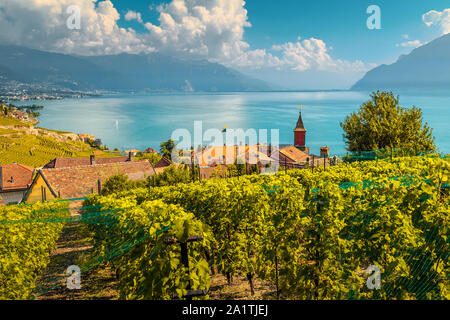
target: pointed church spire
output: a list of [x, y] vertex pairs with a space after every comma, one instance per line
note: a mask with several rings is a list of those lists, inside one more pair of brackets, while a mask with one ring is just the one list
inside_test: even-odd
[[296, 127], [294, 130], [294, 146], [298, 148], [303, 151], [306, 150], [305, 139], [306, 141], [306, 130], [303, 123], [301, 111], [302, 106], [300, 106], [300, 112]]
[[305, 131], [306, 133], [306, 130], [303, 123], [301, 110], [302, 106], [300, 104], [300, 109], [299, 116], [296, 127], [294, 131]]

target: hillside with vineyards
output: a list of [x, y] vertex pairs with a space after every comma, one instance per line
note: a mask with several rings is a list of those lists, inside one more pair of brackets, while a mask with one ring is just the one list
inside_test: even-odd
[[[57, 131], [36, 127], [26, 122], [21, 121], [17, 119], [3, 116], [0, 116], [0, 164], [8, 164], [16, 162], [32, 167], [40, 167], [57, 157], [87, 157], [97, 150], [90, 145], [81, 141], [75, 134], [67, 132]], [[115, 156], [117, 154], [106, 153], [100, 156], [108, 157]]]
[[[282, 171], [270, 176], [254, 175], [181, 184], [174, 186], [139, 188], [106, 195], [93, 195], [86, 200], [80, 218], [69, 217], [60, 202], [46, 204], [55, 210], [44, 211], [41, 204], [0, 209], [0, 250], [3, 259], [0, 275], [0, 298], [51, 298], [56, 289], [58, 298], [121, 299], [183, 299], [194, 291], [194, 299], [364, 299], [449, 299], [449, 191], [450, 159], [437, 156], [398, 157], [341, 164], [333, 167]], [[51, 284], [40, 281], [39, 273], [49, 261], [44, 253], [34, 256], [35, 262], [30, 278], [7, 280], [10, 273], [20, 267], [25, 257], [10, 249], [11, 244], [20, 248], [26, 238], [48, 237], [50, 247], [61, 231], [61, 225], [65, 225], [62, 238], [68, 237], [67, 230], [75, 225], [82, 229], [90, 248], [86, 253], [73, 257], [71, 261], [80, 267], [85, 285], [75, 294], [64, 289], [65, 278]], [[368, 271], [375, 269], [380, 273], [381, 285], [375, 289], [367, 287]], [[224, 294], [236, 286], [248, 295]], [[32, 227], [39, 224], [49, 227], [45, 230]], [[67, 268], [68, 261], [59, 263]], [[184, 266], [187, 258], [189, 269]]]

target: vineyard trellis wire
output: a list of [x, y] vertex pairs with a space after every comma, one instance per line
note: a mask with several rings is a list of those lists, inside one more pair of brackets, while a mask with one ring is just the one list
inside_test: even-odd
[[[404, 260], [405, 264], [410, 264], [413, 271], [412, 277], [399, 278], [400, 284], [409, 286], [411, 292], [416, 292], [416, 297], [423, 299], [426, 298], [433, 298], [433, 291], [429, 288], [435, 285], [434, 280], [438, 277], [437, 273], [430, 272], [430, 265], [434, 262], [420, 250], [415, 251], [407, 247], [403, 252], [408, 254]], [[33, 222], [40, 223], [83, 222], [94, 225], [112, 226], [115, 222], [114, 220], [109, 220], [114, 213], [121, 212], [125, 210], [132, 210], [134, 206], [116, 209], [112, 209], [102, 204], [83, 205], [83, 207], [87, 212], [79, 218], [52, 219], [36, 220]], [[340, 182], [338, 188], [343, 192], [353, 189], [360, 189], [364, 190], [378, 188], [383, 188], [387, 184], [394, 182], [398, 182], [401, 186], [410, 187], [419, 184], [430, 184], [432, 181], [421, 176], [406, 175], [402, 176], [390, 177], [382, 181], [385, 183], [381, 185], [379, 180], [366, 180], [359, 182]], [[436, 257], [445, 264], [448, 264], [448, 242], [437, 241], [436, 234], [440, 227], [438, 224], [433, 226], [431, 221], [425, 222], [421, 229], [426, 233], [425, 240], [422, 245]], [[134, 248], [143, 241], [137, 237], [128, 239], [128, 242], [123, 239], [116, 239], [114, 246], [119, 245], [116, 249], [112, 248], [103, 255], [94, 260], [90, 261], [92, 267], [98, 266], [103, 261], [110, 261], [122, 254]], [[281, 188], [277, 185], [272, 186], [260, 184], [260, 188], [264, 190], [267, 194], [272, 195], [286, 191], [286, 185]], [[371, 207], [390, 206], [397, 204], [391, 201], [381, 201], [381, 199], [367, 199]], [[392, 284], [389, 284], [385, 290], [385, 298], [394, 297], [399, 288]], [[312, 188], [309, 192], [313, 195], [322, 192], [321, 188]], [[370, 224], [370, 216], [364, 217], [364, 224]], [[389, 270], [382, 275], [388, 277], [395, 271]], [[429, 198], [420, 198], [418, 202], [427, 203]], [[444, 189], [448, 189], [448, 184], [444, 183], [439, 187]], [[352, 291], [349, 291], [347, 296], [350, 300], [353, 296]], [[20, 222], [29, 223], [34, 221], [29, 219]], [[51, 213], [56, 213], [64, 209], [56, 209]], [[84, 266], [82, 270], [87, 270], [91, 266]], [[121, 221], [122, 225], [126, 225], [126, 219]], [[442, 204], [448, 208], [448, 201]], [[433, 191], [439, 186], [433, 185]], [[353, 218], [357, 219], [357, 213]], [[13, 224], [18, 223], [16, 219]], [[353, 224], [354, 229], [357, 225]], [[303, 191], [307, 191], [306, 187]]]

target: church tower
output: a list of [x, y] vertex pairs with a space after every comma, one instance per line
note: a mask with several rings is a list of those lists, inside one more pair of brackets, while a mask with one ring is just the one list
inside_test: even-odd
[[305, 139], [306, 133], [306, 129], [305, 129], [303, 124], [301, 110], [302, 106], [300, 106], [300, 112], [296, 127], [294, 130], [294, 146], [303, 151], [307, 150], [306, 149]]

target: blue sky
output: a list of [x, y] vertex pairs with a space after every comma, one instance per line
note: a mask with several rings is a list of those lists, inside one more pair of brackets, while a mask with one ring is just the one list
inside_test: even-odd
[[[411, 47], [401, 47], [395, 45], [405, 42], [404, 35], [408, 35], [408, 40], [418, 40], [424, 43], [436, 38], [441, 35], [439, 28], [427, 27], [422, 20], [422, 15], [431, 10], [441, 11], [450, 7], [449, 0], [408, 1], [404, 0], [378, 0], [374, 1], [358, 0], [346, 0], [342, 1], [330, 0], [311, 1], [307, 0], [245, 0], [251, 27], [246, 28], [244, 39], [251, 44], [252, 48], [268, 48], [273, 45], [295, 40], [299, 37], [304, 38], [314, 37], [322, 40], [334, 49], [332, 51], [335, 58], [351, 60], [359, 59], [366, 62], [372, 62], [377, 64], [394, 62], [401, 54], [410, 53]], [[130, 10], [141, 12], [143, 20], [158, 24], [159, 14], [155, 8], [162, 3], [169, 3], [169, 1], [124, 0], [112, 0], [117, 9], [123, 14]], [[369, 16], [366, 12], [368, 5], [378, 5], [381, 10], [381, 30], [369, 30], [366, 26], [366, 21]], [[144, 29], [139, 23], [122, 20], [121, 25], [126, 27], [130, 26], [144, 33]]]
[[[383, 63], [389, 64], [395, 62], [398, 57], [450, 31], [450, 4], [448, 0], [409, 1], [405, 0], [277, 0], [196, 0], [45, 0], [1, 0], [0, 9], [0, 41], [51, 51], [73, 54], [86, 55], [159, 52], [187, 59], [205, 59], [216, 62], [287, 89], [346, 89], [372, 68]], [[69, 5], [79, 6], [81, 14], [81, 29], [70, 30], [66, 27], [67, 9]], [[370, 15], [365, 12], [370, 5], [377, 5], [381, 12], [381, 30], [368, 30], [366, 22]]]

